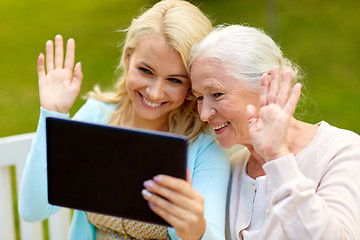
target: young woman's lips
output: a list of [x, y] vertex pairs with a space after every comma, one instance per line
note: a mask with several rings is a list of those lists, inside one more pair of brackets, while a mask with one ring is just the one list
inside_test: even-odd
[[147, 99], [139, 92], [138, 91], [139, 97], [144, 106], [145, 106], [149, 108], [156, 109], [160, 108], [165, 104], [168, 102], [156, 103], [158, 102], [152, 102]]

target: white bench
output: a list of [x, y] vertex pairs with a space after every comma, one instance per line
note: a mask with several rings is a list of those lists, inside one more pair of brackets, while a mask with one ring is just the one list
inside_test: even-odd
[[[14, 197], [12, 191], [12, 178], [11, 169], [14, 165], [16, 178], [16, 192], [19, 193], [23, 170], [25, 163], [26, 157], [29, 151], [31, 143], [34, 133], [30, 133], [26, 134], [23, 134], [0, 138], [0, 240], [15, 240], [16, 238], [14, 203]], [[48, 219], [48, 234], [50, 240], [66, 240], [70, 224], [70, 210], [66, 209], [63, 209]], [[31, 223], [26, 222], [19, 217], [19, 222], [20, 240], [43, 240], [44, 238], [43, 222]]]

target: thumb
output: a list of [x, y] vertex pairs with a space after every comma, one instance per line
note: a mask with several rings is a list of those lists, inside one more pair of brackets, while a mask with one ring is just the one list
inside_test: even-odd
[[39, 81], [40, 79], [44, 79], [46, 75], [44, 63], [45, 61], [45, 57], [41, 52], [38, 58], [37, 64], [38, 76]]
[[248, 121], [249, 129], [257, 123], [258, 119], [258, 117], [255, 106], [250, 104], [246, 108], [247, 119]]
[[74, 71], [73, 84], [78, 85], [76, 86], [80, 87], [82, 82], [83, 76], [81, 68], [82, 66], [81, 67], [81, 62], [78, 62], [75, 66]]
[[191, 178], [190, 169], [187, 168], [186, 171], [186, 181], [191, 184]]

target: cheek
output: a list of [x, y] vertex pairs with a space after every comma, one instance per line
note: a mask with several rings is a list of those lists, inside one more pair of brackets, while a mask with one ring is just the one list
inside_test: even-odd
[[236, 132], [237, 133], [241, 133], [242, 135], [246, 132], [248, 131], [248, 124], [247, 119], [243, 118], [239, 118], [235, 120], [234, 120], [232, 124]]
[[142, 76], [133, 71], [129, 71], [127, 75], [126, 82], [126, 86], [128, 91], [143, 87], [145, 84], [145, 82]]
[[234, 130], [234, 135], [236, 139], [237, 143], [244, 144], [249, 142], [250, 141], [248, 123], [247, 118], [245, 114], [241, 114], [241, 115], [236, 116], [234, 120], [232, 122], [232, 126]]
[[218, 113], [219, 113], [223, 116], [228, 120], [232, 120], [237, 117], [236, 116], [238, 113], [235, 105], [230, 104], [228, 101], [211, 101], [212, 105], [214, 106]]
[[217, 109], [224, 116], [226, 120], [231, 122], [232, 126], [236, 132], [236, 133], [241, 132], [243, 132], [247, 130], [247, 124], [248, 124], [246, 115], [245, 108], [239, 104], [235, 104], [227, 103], [229, 104], [224, 103], [226, 104], [222, 104], [222, 107], [218, 106]]
[[184, 101], [186, 97], [189, 89], [184, 86], [181, 87], [179, 87], [169, 88], [168, 93], [171, 98], [175, 101]]
[[224, 107], [225, 109], [223, 110], [227, 112], [225, 113], [234, 120], [240, 123], [241, 122], [245, 119], [246, 121], [246, 108], [247, 104], [241, 99], [229, 99], [226, 103]]

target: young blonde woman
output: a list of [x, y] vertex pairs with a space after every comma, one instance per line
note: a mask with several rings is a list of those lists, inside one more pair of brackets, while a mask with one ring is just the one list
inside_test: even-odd
[[[177, 239], [224, 239], [224, 224], [226, 193], [229, 175], [228, 159], [219, 145], [206, 132], [206, 127], [196, 114], [195, 105], [190, 89], [191, 85], [187, 70], [190, 49], [193, 44], [207, 35], [212, 29], [211, 23], [199, 9], [186, 1], [174, 0], [165, 0], [159, 2], [140, 16], [133, 20], [128, 30], [120, 64], [124, 74], [117, 82], [115, 91], [103, 93], [97, 89], [89, 95], [91, 96], [73, 118], [83, 121], [129, 127], [134, 127], [182, 134], [189, 138], [188, 161], [187, 166], [191, 175], [187, 181], [163, 175], [155, 176], [144, 184], [143, 197], [150, 202], [148, 206], [174, 228], [167, 228], [162, 226], [109, 216], [75, 210], [68, 239]], [[63, 38], [58, 34], [55, 38], [55, 54], [52, 40], [46, 43], [46, 56], [40, 54], [38, 61], [39, 86], [41, 110], [38, 128], [25, 167], [19, 202], [19, 212], [26, 221], [40, 221], [57, 212], [60, 208], [49, 204], [47, 200], [45, 122], [46, 116], [69, 117], [69, 111], [79, 93], [82, 79], [81, 62], [74, 66], [75, 44], [73, 39], [68, 39], [65, 60], [63, 54]]]

